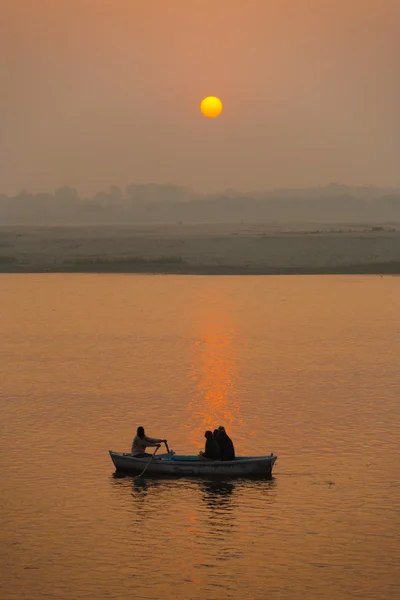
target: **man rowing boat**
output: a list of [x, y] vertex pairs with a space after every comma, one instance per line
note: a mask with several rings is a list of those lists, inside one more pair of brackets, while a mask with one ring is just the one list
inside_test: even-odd
[[139, 458], [149, 457], [152, 455], [148, 453], [146, 451], [146, 447], [155, 447], [162, 443], [167, 443], [167, 440], [163, 439], [151, 438], [145, 435], [145, 430], [141, 425], [137, 429], [137, 434], [134, 438], [132, 444], [131, 453], [134, 457]]

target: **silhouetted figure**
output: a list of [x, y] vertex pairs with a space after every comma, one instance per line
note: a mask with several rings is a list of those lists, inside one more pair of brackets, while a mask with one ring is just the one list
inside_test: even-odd
[[200, 453], [199, 458], [201, 461], [202, 459], [209, 460], [220, 460], [220, 452], [219, 445], [217, 441], [214, 437], [211, 431], [207, 430], [205, 433], [206, 442], [205, 445], [205, 451]]
[[154, 447], [163, 442], [165, 444], [166, 440], [154, 438], [146, 437], [144, 429], [141, 425], [137, 429], [137, 434], [134, 439], [132, 443], [131, 454], [138, 458], [146, 457], [146, 456], [150, 457], [152, 455], [146, 452], [146, 447]]
[[218, 433], [217, 440], [219, 446], [221, 459], [223, 461], [228, 461], [235, 460], [235, 452], [233, 443], [231, 439], [227, 434], [224, 427], [220, 426], [218, 429]]
[[216, 438], [217, 439], [219, 431], [218, 429], [214, 429], [213, 435], [215, 439]]

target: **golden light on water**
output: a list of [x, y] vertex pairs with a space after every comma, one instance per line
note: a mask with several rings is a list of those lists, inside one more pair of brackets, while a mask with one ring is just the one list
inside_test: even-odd
[[214, 96], [208, 96], [202, 100], [200, 105], [200, 109], [203, 115], [209, 118], [214, 118], [218, 117], [221, 113], [223, 109], [223, 105], [220, 99]]
[[203, 300], [201, 307], [197, 307], [197, 322], [199, 329], [194, 346], [194, 368], [193, 378], [195, 385], [194, 395], [190, 408], [192, 424], [187, 426], [190, 430], [189, 439], [198, 450], [204, 445], [204, 432], [208, 429], [212, 431], [220, 425], [227, 427], [228, 433], [232, 432], [232, 428], [242, 424], [240, 417], [240, 407], [236, 398], [238, 378], [237, 363], [235, 356], [235, 340], [236, 336], [235, 325], [229, 312], [229, 301], [220, 289], [219, 294], [214, 288]]

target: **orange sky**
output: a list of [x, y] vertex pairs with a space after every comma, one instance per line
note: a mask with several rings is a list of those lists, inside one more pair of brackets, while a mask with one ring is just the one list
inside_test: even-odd
[[[34, 0], [2, 0], [0, 4], [0, 192], [15, 193], [23, 188], [46, 191], [67, 183], [87, 194], [112, 184], [126, 185], [131, 182], [171, 182], [191, 186], [204, 191], [230, 187], [244, 190], [324, 184], [333, 181], [354, 184], [400, 185], [399, 159], [400, 155], [399, 117], [400, 95], [400, 1], [394, 0], [202, 0]], [[221, 96], [225, 112], [216, 120], [206, 120], [199, 112], [200, 99], [209, 94]]]

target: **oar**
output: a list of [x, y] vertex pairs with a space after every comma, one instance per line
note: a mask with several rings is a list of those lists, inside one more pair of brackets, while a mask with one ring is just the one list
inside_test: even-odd
[[147, 469], [156, 453], [160, 447], [160, 443], [159, 445], [157, 445], [156, 449], [152, 455], [151, 456], [148, 462], [142, 472], [134, 478], [139, 478], [143, 476], [143, 475]]
[[164, 441], [165, 446], [168, 454], [169, 454], [170, 450], [169, 452], [169, 448], [167, 442], [168, 441]]

